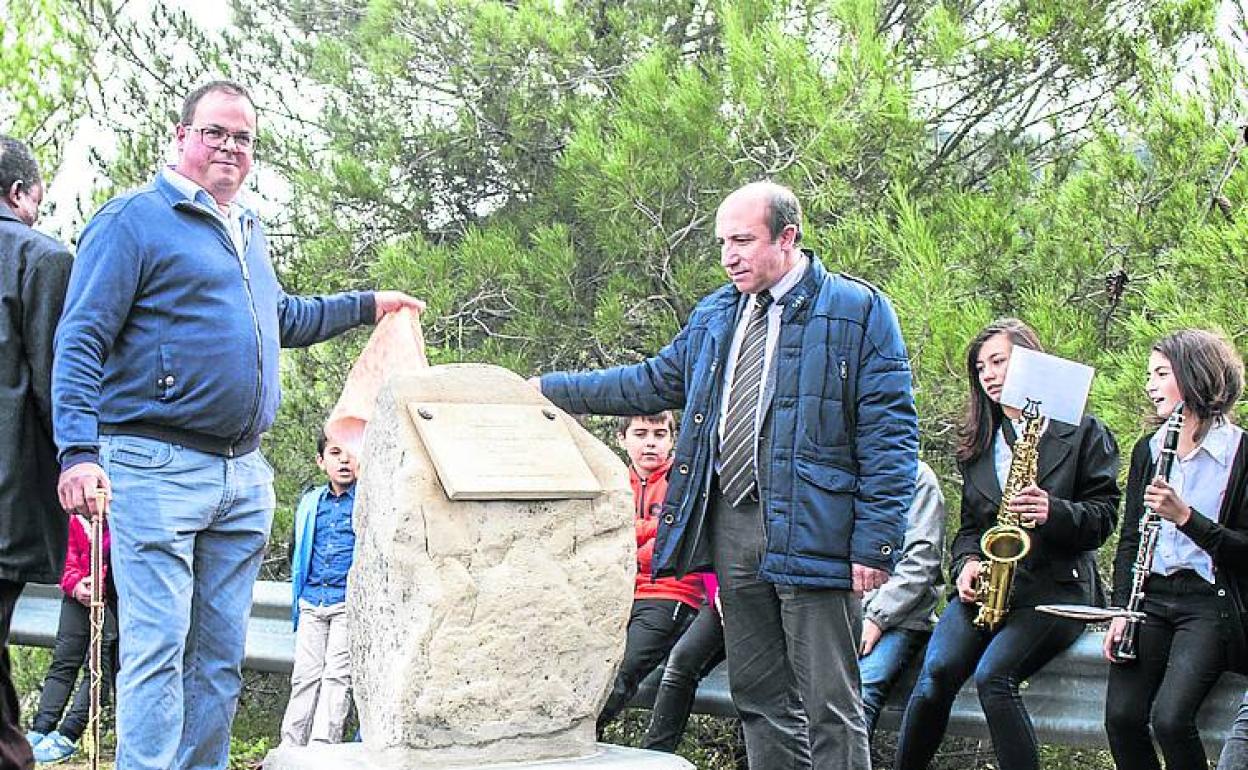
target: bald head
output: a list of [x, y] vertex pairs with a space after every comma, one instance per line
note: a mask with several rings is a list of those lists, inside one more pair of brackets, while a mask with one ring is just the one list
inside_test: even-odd
[[792, 225], [795, 229], [794, 244], [799, 243], [801, 238], [801, 221], [802, 215], [800, 203], [791, 189], [771, 181], [758, 181], [744, 185], [728, 195], [721, 205], [720, 210], [731, 203], [735, 205], [751, 205], [764, 207], [768, 230], [773, 240], [779, 237], [788, 225]]
[[753, 294], [772, 287], [796, 264], [797, 252], [796, 244], [800, 236], [800, 206], [792, 192], [783, 186], [768, 182], [756, 182], [732, 192], [719, 207], [716, 218], [716, 236], [721, 248], [721, 263], [733, 283], [742, 293]]

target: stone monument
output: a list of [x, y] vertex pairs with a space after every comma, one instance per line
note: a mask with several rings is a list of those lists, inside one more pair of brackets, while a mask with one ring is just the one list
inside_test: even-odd
[[671, 755], [597, 744], [593, 730], [622, 654], [632, 596], [635, 550], [631, 492], [625, 467], [614, 453], [512, 372], [483, 364], [426, 368], [392, 378], [381, 390], [366, 434], [355, 514], [357, 542], [347, 599], [352, 626], [353, 683], [364, 743], [277, 748], [265, 760], [266, 769], [403, 770], [513, 766], [540, 768], [689, 768], [687, 761]]

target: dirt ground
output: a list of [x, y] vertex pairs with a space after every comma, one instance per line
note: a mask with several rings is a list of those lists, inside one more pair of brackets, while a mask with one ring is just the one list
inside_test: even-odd
[[[76, 756], [71, 759], [56, 764], [48, 765], [36, 765], [36, 768], [58, 768], [58, 770], [90, 770], [90, 764], [85, 757], [80, 757]], [[111, 754], [106, 757], [102, 757], [99, 765], [101, 770], [112, 770], [114, 766], [113, 758]]]

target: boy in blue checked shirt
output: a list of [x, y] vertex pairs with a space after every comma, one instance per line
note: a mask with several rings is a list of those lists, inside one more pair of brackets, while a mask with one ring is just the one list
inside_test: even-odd
[[340, 742], [349, 708], [351, 682], [348, 617], [345, 604], [347, 576], [352, 563], [355, 540], [352, 518], [357, 470], [356, 458], [344, 447], [331, 441], [322, 433], [318, 440], [316, 463], [328, 476], [328, 483], [305, 493], [296, 510], [293, 531], [292, 566], [292, 618], [296, 632], [296, 648], [289, 701], [281, 727], [281, 743], [288, 745]]

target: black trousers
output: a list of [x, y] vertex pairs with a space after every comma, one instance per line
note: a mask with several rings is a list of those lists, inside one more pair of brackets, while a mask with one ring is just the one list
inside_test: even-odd
[[[90, 608], [67, 596], [63, 596], [52, 662], [45, 678], [38, 709], [33, 725], [35, 732], [46, 733], [56, 730], [72, 741], [78, 740], [86, 728], [89, 715], [90, 697], [89, 655]], [[116, 620], [113, 608], [109, 607], [105, 611], [104, 636], [101, 658], [101, 667], [104, 673], [101, 691], [101, 703], [107, 703], [112, 689], [117, 632]], [[73, 704], [62, 721], [61, 717], [73, 693]], [[74, 689], [81, 668], [83, 675], [76, 691]]]
[[996, 632], [981, 630], [972, 623], [979, 607], [954, 599], [943, 611], [927, 647], [923, 667], [909, 699], [898, 736], [895, 770], [922, 770], [928, 767], [940, 746], [955, 697], [966, 680], [973, 676], [1000, 770], [1039, 770], [1038, 743], [1031, 721], [1019, 694], [1019, 685], [1078, 639], [1084, 629], [1082, 622], [1041, 613], [1032, 608], [1013, 608]]
[[624, 709], [636, 694], [642, 680], [661, 664], [697, 614], [697, 610], [682, 602], [674, 600], [643, 599], [634, 601], [628, 626], [625, 652], [611, 692], [597, 722], [598, 732]]
[[702, 607], [693, 623], [680, 639], [669, 655], [654, 703], [650, 724], [641, 744], [641, 748], [674, 753], [685, 730], [699, 682], [726, 658], [722, 623], [717, 611], [710, 605]]
[[32, 750], [21, 729], [19, 700], [12, 679], [11, 665], [8, 647], [10, 626], [15, 606], [24, 586], [21, 582], [0, 580], [0, 770], [29, 770], [35, 766]]
[[1110, 666], [1106, 705], [1106, 728], [1115, 764], [1121, 770], [1160, 770], [1161, 766], [1152, 742], [1154, 737], [1160, 746], [1167, 770], [1208, 770], [1207, 758], [1195, 722], [1198, 709], [1228, 664], [1228, 638], [1220, 620], [1220, 602], [1213, 586], [1191, 571], [1185, 570], [1170, 576], [1150, 576], [1145, 587], [1145, 599], [1141, 608], [1147, 614], [1139, 630], [1137, 660]]

